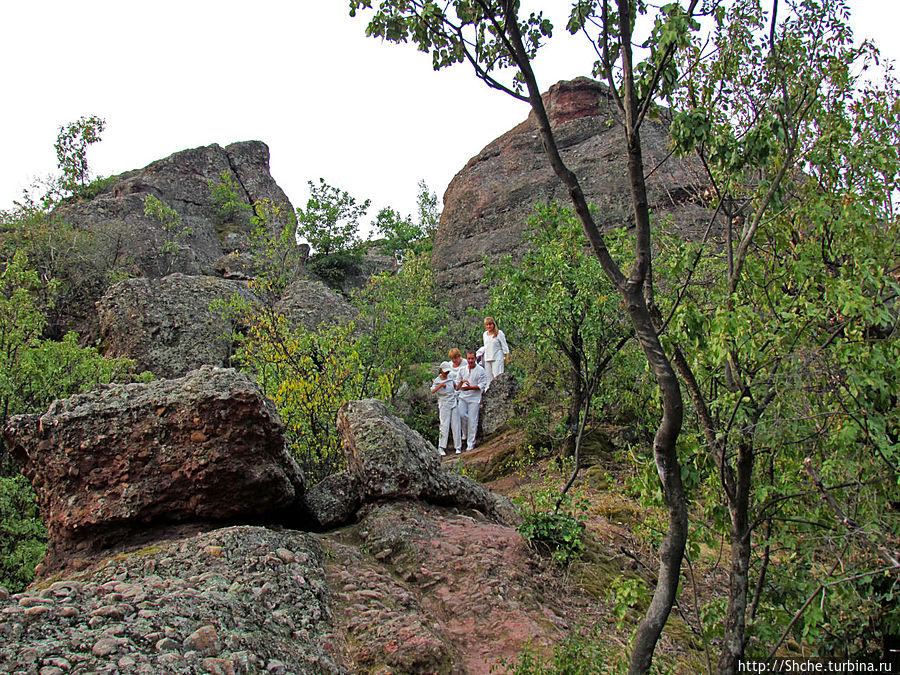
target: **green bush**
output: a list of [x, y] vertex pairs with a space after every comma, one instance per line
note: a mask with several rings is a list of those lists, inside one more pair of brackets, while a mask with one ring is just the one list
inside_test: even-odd
[[555, 646], [552, 657], [546, 658], [532, 646], [527, 646], [520, 654], [517, 662], [512, 664], [504, 663], [503, 666], [509, 675], [598, 675], [615, 672], [615, 668], [610, 666], [611, 656], [609, 650], [600, 639], [596, 625], [591, 631], [575, 629], [565, 640]]
[[33, 580], [35, 567], [46, 551], [47, 532], [39, 517], [34, 492], [27, 480], [21, 474], [9, 477], [0, 476], [0, 585], [14, 593], [20, 592]]
[[523, 521], [518, 528], [519, 533], [537, 550], [542, 553], [548, 553], [559, 565], [567, 565], [581, 555], [585, 548], [584, 532], [588, 500], [579, 489], [561, 495], [558, 485], [563, 476], [546, 475], [542, 484], [525, 491], [516, 501], [522, 511]]

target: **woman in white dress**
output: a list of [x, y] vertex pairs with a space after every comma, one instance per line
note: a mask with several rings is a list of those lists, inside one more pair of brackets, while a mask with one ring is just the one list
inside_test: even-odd
[[484, 367], [487, 377], [486, 390], [497, 375], [503, 373], [509, 361], [509, 349], [505, 335], [497, 326], [495, 320], [491, 317], [485, 317], [484, 322], [485, 330], [483, 334], [484, 354]]

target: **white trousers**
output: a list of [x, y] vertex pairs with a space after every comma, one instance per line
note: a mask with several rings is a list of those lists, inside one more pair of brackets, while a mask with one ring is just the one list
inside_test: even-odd
[[504, 372], [505, 361], [502, 356], [499, 360], [493, 361], [484, 361], [484, 368], [487, 376], [486, 380], [485, 389], [487, 389], [495, 377]]
[[458, 406], [460, 422], [460, 428], [462, 435], [466, 437], [467, 445], [467, 450], [472, 451], [475, 446], [475, 438], [478, 425], [480, 402], [480, 397], [476, 400], [466, 400], [461, 397], [458, 402]]
[[458, 453], [461, 449], [462, 444], [461, 442], [459, 409], [455, 401], [444, 403], [442, 400], [439, 404], [440, 433], [439, 450], [446, 450], [451, 429], [455, 440], [455, 448]]

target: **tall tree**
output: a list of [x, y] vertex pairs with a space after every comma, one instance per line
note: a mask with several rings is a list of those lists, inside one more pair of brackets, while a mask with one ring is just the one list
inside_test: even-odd
[[[798, 535], [809, 524], [819, 533], [837, 518], [834, 485], [847, 483], [857, 500], [857, 515], [866, 514], [875, 533], [884, 527], [877, 523], [877, 509], [859, 509], [886, 470], [895, 482], [898, 475], [896, 440], [889, 438], [896, 418], [883, 401], [897, 399], [896, 373], [887, 354], [897, 351], [891, 306], [898, 290], [892, 275], [896, 259], [897, 222], [893, 204], [898, 184], [897, 86], [890, 80], [876, 87], [860, 76], [875, 66], [870, 46], [854, 47], [843, 1], [787, 3], [781, 8], [776, 0], [769, 13], [758, 0], [739, 2], [717, 11], [710, 40], [686, 45], [679, 55], [693, 70], [678, 87], [672, 133], [679, 147], [699, 155], [708, 173], [711, 203], [723, 214], [724, 260], [721, 268], [704, 279], [705, 288], [674, 310], [672, 338], [680, 345], [675, 362], [691, 396], [698, 420], [716, 465], [728, 512], [731, 564], [720, 673], [734, 673], [747, 645], [747, 627], [765, 609], [766, 587], [778, 582], [771, 569], [771, 550], [779, 544], [800, 551], [817, 539]], [[859, 553], [858, 541], [840, 563], [841, 570], [863, 565], [847, 578], [896, 567], [896, 558]], [[834, 484], [802, 485], [797, 477], [824, 463]], [[815, 437], [831, 447], [826, 459], [804, 442]], [[760, 542], [755, 587], [751, 586], [754, 537]], [[862, 439], [851, 430], [860, 427], [860, 413], [867, 418]], [[831, 577], [816, 582], [824, 590], [839, 582]], [[869, 373], [873, 357], [882, 364], [883, 373]], [[832, 554], [819, 549], [812, 558]]]
[[[600, 58], [597, 69], [606, 76], [618, 105], [625, 137], [634, 225], [633, 262], [629, 270], [623, 270], [611, 256], [605, 240], [591, 214], [578, 179], [563, 161], [531, 63], [543, 40], [552, 34], [552, 24], [539, 13], [521, 17], [517, 0], [453, 0], [439, 4], [429, 0], [384, 0], [368, 22], [367, 34], [394, 42], [414, 41], [422, 51], [431, 53], [435, 69], [467, 61], [484, 83], [530, 104], [538, 126], [544, 150], [555, 173], [565, 185], [594, 255], [620, 295], [638, 341], [656, 379], [664, 410], [654, 438], [654, 459], [664, 490], [668, 514], [668, 529], [661, 545], [658, 581], [648, 611], [632, 638], [629, 671], [635, 673], [648, 672], [655, 647], [675, 600], [687, 533], [687, 507], [675, 445], [683, 423], [683, 401], [679, 380], [657, 334], [661, 324], [652, 293], [650, 213], [646, 190], [640, 131], [655, 98], [675, 80], [673, 53], [696, 24], [691, 20], [699, 0], [692, 0], [686, 9], [676, 3], [659, 10], [647, 60], [639, 64], [633, 52], [633, 30], [637, 16], [647, 11], [646, 4], [632, 0], [578, 0], [568, 28], [573, 32], [600, 27], [594, 39]], [[350, 0], [350, 16], [373, 5], [370, 0]], [[503, 70], [511, 69], [512, 78], [502, 82]]]

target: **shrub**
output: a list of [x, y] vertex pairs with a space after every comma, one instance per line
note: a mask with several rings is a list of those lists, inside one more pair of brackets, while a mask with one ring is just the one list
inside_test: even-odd
[[580, 556], [585, 547], [584, 534], [587, 506], [588, 501], [582, 492], [577, 490], [561, 494], [558, 485], [561, 477], [550, 474], [544, 477], [542, 484], [527, 491], [516, 500], [523, 514], [523, 521], [518, 528], [519, 533], [540, 552], [547, 553], [560, 565], [565, 565]]
[[15, 593], [20, 592], [33, 580], [35, 567], [46, 551], [47, 532], [38, 515], [34, 492], [25, 477], [20, 474], [10, 477], [0, 477], [0, 585]]

